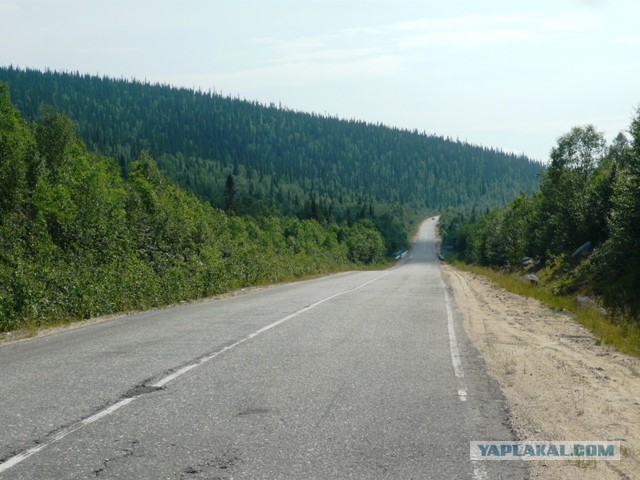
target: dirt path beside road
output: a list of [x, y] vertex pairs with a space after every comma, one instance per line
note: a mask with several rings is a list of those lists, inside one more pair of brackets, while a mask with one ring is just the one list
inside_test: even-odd
[[500, 384], [508, 404], [512, 427], [520, 440], [565, 441], [620, 441], [623, 459], [619, 461], [530, 461], [532, 479], [640, 479], [640, 360], [618, 352], [609, 347], [598, 345], [591, 333], [568, 316], [553, 311], [533, 299], [516, 295], [494, 286], [485, 278], [443, 264], [443, 275], [453, 291], [458, 310], [464, 319], [464, 328], [469, 338], [484, 358], [489, 372]]

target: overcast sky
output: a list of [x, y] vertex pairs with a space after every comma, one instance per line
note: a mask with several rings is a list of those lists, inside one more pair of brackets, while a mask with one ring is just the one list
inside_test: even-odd
[[215, 91], [265, 103], [280, 103], [288, 108], [368, 121], [438, 134], [546, 160], [558, 137], [575, 125], [593, 124], [610, 138], [628, 126], [640, 104], [640, 0], [206, 0], [0, 0], [0, 65], [45, 68], [138, 79]]

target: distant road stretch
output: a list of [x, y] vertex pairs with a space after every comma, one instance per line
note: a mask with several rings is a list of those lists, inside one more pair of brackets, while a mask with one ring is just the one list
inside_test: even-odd
[[0, 348], [0, 479], [437, 479], [529, 478], [524, 464], [509, 462], [470, 462], [470, 440], [512, 440], [498, 386], [486, 375], [479, 354], [470, 346], [441, 279], [434, 242], [435, 219], [423, 223], [416, 246], [397, 267], [384, 271], [354, 272], [262, 289], [240, 296], [136, 314]]

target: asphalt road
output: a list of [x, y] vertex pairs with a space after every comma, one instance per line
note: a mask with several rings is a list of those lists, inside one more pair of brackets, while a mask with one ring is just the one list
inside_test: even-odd
[[435, 253], [433, 219], [424, 223], [416, 246], [399, 266], [385, 271], [354, 272], [258, 290], [244, 295], [137, 314], [0, 348], [0, 479], [460, 479], [527, 478], [526, 464], [508, 462], [470, 462], [470, 440], [512, 440], [500, 391], [486, 373], [479, 355], [469, 344], [443, 285]]

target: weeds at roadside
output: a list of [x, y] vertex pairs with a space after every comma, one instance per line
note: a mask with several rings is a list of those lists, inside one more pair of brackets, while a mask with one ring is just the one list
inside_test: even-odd
[[460, 270], [487, 278], [495, 285], [513, 293], [537, 299], [548, 307], [557, 312], [571, 315], [579, 323], [591, 331], [595, 339], [595, 345], [609, 345], [622, 352], [640, 358], [640, 327], [625, 313], [603, 316], [595, 309], [577, 310], [575, 301], [576, 295], [563, 295], [555, 294], [551, 286], [543, 284], [537, 286], [521, 282], [518, 273], [504, 273], [485, 267], [455, 262], [451, 265]]

